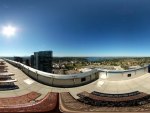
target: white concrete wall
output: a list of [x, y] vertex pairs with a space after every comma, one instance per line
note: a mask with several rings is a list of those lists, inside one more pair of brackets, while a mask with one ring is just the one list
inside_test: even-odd
[[[47, 85], [53, 86], [64, 87], [69, 87], [80, 86], [84, 84], [86, 84], [93, 81], [97, 79], [101, 79], [114, 80], [126, 80], [131, 79], [136, 77], [141, 76], [147, 73], [148, 73], [148, 67], [141, 68], [139, 69], [124, 71], [112, 71], [104, 70], [106, 71], [98, 70], [94, 70], [87, 72], [78, 74], [68, 75], [60, 75], [48, 73], [34, 69], [30, 67], [20, 63], [10, 60], [5, 59], [6, 61], [15, 66], [19, 68], [25, 73], [29, 76], [36, 80], [37, 81], [43, 83]], [[82, 78], [85, 78], [85, 81], [81, 81]], [[128, 74], [131, 74], [131, 77], [128, 77]]]
[[30, 77], [31, 77], [37, 80], [38, 78], [38, 74], [30, 70], [29, 69], [29, 73]]
[[39, 79], [35, 79], [40, 82], [48, 85], [52, 85], [53, 79], [53, 78], [40, 75], [39, 74], [37, 78]]
[[91, 78], [92, 80], [96, 78], [96, 73], [95, 73], [91, 75]]
[[[141, 76], [147, 73], [148, 73], [148, 67], [145, 67], [141, 68], [132, 70], [118, 71], [111, 71], [113, 70], [109, 71], [111, 70], [107, 71], [99, 71], [99, 76], [101, 79], [114, 80], [114, 81], [121, 80], [126, 80]], [[131, 77], [128, 77], [128, 74], [131, 74]]]
[[110, 80], [121, 80], [123, 78], [123, 74], [119, 72], [120, 73], [116, 72], [107, 72], [107, 79]]
[[74, 79], [63, 80], [61, 79], [54, 79], [53, 81], [53, 85], [56, 86], [60, 86], [64, 84], [67, 86], [68, 86], [72, 85], [73, 87], [74, 83]]
[[100, 71], [99, 74], [99, 78], [104, 79], [105, 79], [109, 76], [107, 76], [107, 72], [105, 71]]
[[[45, 84], [48, 85], [52, 86], [67, 87], [79, 86], [93, 81], [97, 79], [98, 79], [98, 72], [94, 71], [87, 72], [79, 74], [73, 75], [56, 75], [40, 71], [32, 68], [20, 63], [10, 60], [5, 59], [6, 61], [15, 66], [19, 68], [26, 74], [37, 81]], [[85, 81], [81, 81], [82, 78], [85, 78]]]

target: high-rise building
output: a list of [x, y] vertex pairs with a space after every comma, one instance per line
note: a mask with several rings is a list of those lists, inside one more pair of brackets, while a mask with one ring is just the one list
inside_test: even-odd
[[22, 63], [23, 63], [23, 58], [15, 56], [14, 58], [14, 62], [15, 61]]
[[29, 59], [26, 59], [25, 62], [26, 65], [29, 66], [30, 66]]
[[35, 68], [42, 71], [46, 72], [50, 72], [51, 74], [52, 70], [52, 51], [40, 51], [38, 52], [34, 52], [34, 58], [33, 56], [34, 60], [34, 68]]
[[30, 60], [30, 66], [34, 68], [34, 55], [31, 55]]

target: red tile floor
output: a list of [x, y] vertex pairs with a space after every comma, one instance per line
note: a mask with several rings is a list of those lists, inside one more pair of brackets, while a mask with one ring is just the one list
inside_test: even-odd
[[58, 106], [58, 94], [56, 93], [48, 93], [44, 98], [39, 100], [35, 100], [36, 98], [40, 96], [40, 94], [35, 92], [32, 92], [21, 96], [13, 97], [4, 98], [0, 98], [0, 112], [47, 112], [51, 111], [56, 113], [57, 112], [61, 112], [55, 108]]

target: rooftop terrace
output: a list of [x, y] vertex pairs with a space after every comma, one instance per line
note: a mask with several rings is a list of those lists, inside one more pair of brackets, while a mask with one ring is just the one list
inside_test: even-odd
[[[59, 112], [68, 112], [66, 111], [72, 112], [76, 111], [77, 112], [94, 112], [99, 111], [104, 112], [105, 110], [109, 112], [110, 112], [112, 108], [110, 107], [106, 108], [97, 106], [93, 107], [91, 105], [85, 104], [77, 100], [81, 97], [79, 97], [78, 94], [83, 92], [86, 91], [87, 93], [91, 93], [95, 91], [98, 92], [110, 94], [121, 94], [133, 92], [137, 91], [142, 92], [147, 95], [150, 94], [150, 84], [149, 86], [150, 80], [150, 73], [147, 73], [143, 75], [135, 77], [131, 79], [125, 80], [113, 81], [108, 79], [104, 79], [100, 78], [86, 85], [76, 87], [64, 88], [53, 87], [51, 86], [45, 85], [31, 78], [21, 70], [18, 68], [6, 62], [5, 66], [8, 66], [8, 72], [13, 74], [15, 75], [11, 77], [17, 79], [16, 83], [14, 84], [18, 86], [18, 89], [10, 90], [0, 91], [0, 112], [5, 111], [12, 111], [16, 112], [21, 111], [51, 111], [55, 109], [56, 109], [58, 105], [60, 108]], [[133, 112], [138, 110], [138, 106], [134, 108], [136, 109], [132, 110]], [[67, 101], [67, 99], [71, 99], [70, 98], [72, 99]], [[8, 98], [9, 102], [6, 101]], [[58, 103], [58, 98], [59, 100], [59, 106]], [[58, 97], [58, 92], [60, 96]], [[14, 103], [14, 99], [16, 100]], [[67, 103], [69, 102], [70, 104]], [[78, 109], [75, 108], [80, 108]]]

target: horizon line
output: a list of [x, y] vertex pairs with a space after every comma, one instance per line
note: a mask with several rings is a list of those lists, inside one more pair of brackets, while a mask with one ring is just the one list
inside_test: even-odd
[[[127, 56], [128, 55], [122, 56], [118, 56], [120, 55], [116, 56], [87, 56], [89, 55], [85, 56], [80, 55], [82, 56], [68, 56], [70, 55], [62, 56], [56, 56], [58, 55], [52, 57], [150, 57], [150, 55], [148, 56], [137, 56], [139, 55], [135, 56], [137, 55], [133, 56], [129, 56], [131, 55]], [[18, 57], [30, 57], [31, 55], [28, 56], [24, 55], [17, 55], [19, 56], [16, 55], [14, 56], [1, 56], [0, 57], [15, 57], [15, 56]]]

